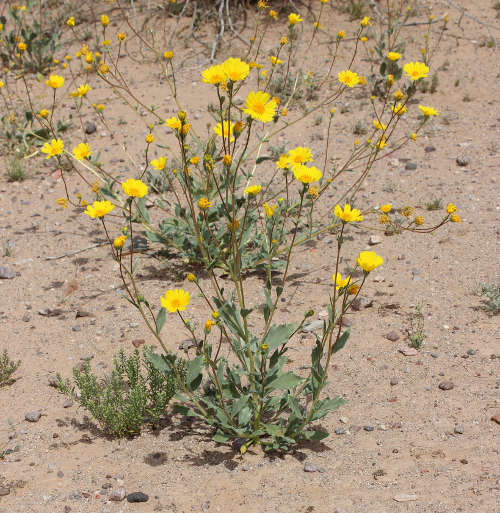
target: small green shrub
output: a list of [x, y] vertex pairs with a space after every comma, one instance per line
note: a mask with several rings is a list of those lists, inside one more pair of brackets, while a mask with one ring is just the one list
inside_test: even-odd
[[7, 178], [9, 182], [21, 182], [26, 178], [25, 174], [25, 170], [21, 158], [16, 155], [7, 163], [6, 170]]
[[[165, 412], [166, 406], [177, 390], [177, 383], [173, 372], [163, 373], [155, 369], [146, 356], [152, 349], [144, 349], [141, 356], [137, 349], [128, 358], [122, 349], [114, 359], [114, 368], [110, 374], [101, 379], [91, 372], [90, 365], [87, 361], [81, 370], [77, 368], [73, 369], [74, 386], [69, 379], [64, 381], [58, 373], [57, 377], [57, 387], [60, 392], [78, 401], [91, 415], [107, 433], [117, 437], [132, 436], [138, 434], [145, 423], [157, 426]], [[166, 356], [180, 375], [185, 375], [184, 362], [171, 355]]]
[[8, 355], [7, 350], [4, 350], [0, 358], [0, 387], [7, 385], [12, 381], [12, 376], [20, 366], [21, 362], [19, 359], [16, 363], [10, 359]]
[[419, 302], [415, 307], [414, 311], [410, 317], [410, 325], [408, 331], [409, 338], [411, 347], [418, 349], [421, 348], [423, 342], [426, 337], [424, 327], [424, 316], [422, 312], [423, 304]]
[[480, 289], [478, 295], [486, 297], [483, 300], [484, 309], [489, 313], [493, 315], [497, 315], [500, 311], [500, 277], [497, 281], [490, 284], [480, 284]]

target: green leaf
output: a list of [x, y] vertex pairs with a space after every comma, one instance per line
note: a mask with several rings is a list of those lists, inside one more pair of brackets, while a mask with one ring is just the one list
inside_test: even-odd
[[268, 345], [269, 350], [275, 349], [277, 347], [286, 343], [289, 339], [293, 332], [297, 329], [298, 325], [297, 323], [291, 323], [293, 324], [275, 325], [271, 326], [263, 342]]
[[322, 400], [317, 403], [313, 414], [310, 421], [318, 420], [326, 415], [331, 411], [337, 410], [341, 406], [347, 402], [341, 397], [337, 397], [333, 399], [327, 398]]
[[292, 389], [296, 387], [303, 382], [303, 378], [296, 375], [291, 372], [281, 374], [281, 375], [276, 379], [269, 384], [267, 388], [271, 390], [278, 389]]
[[309, 431], [305, 431], [300, 434], [301, 436], [302, 437], [308, 440], [321, 440], [329, 436], [329, 432], [323, 431], [307, 430]]
[[272, 424], [263, 424], [263, 426], [262, 426], [268, 434], [274, 437], [283, 437], [284, 435], [283, 431], [281, 430], [279, 426]]
[[231, 410], [231, 416], [236, 417], [243, 408], [248, 403], [249, 395], [245, 395], [243, 396], [242, 396], [233, 403]]
[[218, 430], [214, 436], [213, 436], [212, 440], [218, 443], [224, 443], [228, 441], [231, 437], [224, 434], [222, 431]]
[[159, 312], [156, 318], [156, 331], [158, 335], [159, 335], [164, 325], [166, 318], [166, 309], [162, 307]]
[[141, 217], [148, 223], [150, 223], [150, 218], [146, 205], [147, 198], [145, 197], [141, 197], [137, 202], [137, 209]]
[[262, 162], [269, 160], [272, 160], [272, 157], [270, 156], [263, 156], [256, 159], [256, 163], [257, 165], [261, 163]]
[[238, 418], [238, 422], [239, 426], [245, 426], [249, 422], [252, 417], [252, 413], [251, 409], [247, 406], [245, 406], [240, 412]]
[[187, 366], [186, 383], [191, 390], [195, 390], [201, 382], [202, 375], [201, 373], [203, 366], [203, 362], [204, 358], [203, 355], [200, 355], [187, 362]]
[[150, 351], [145, 351], [145, 355], [147, 359], [153, 366], [157, 370], [164, 373], [168, 373], [172, 370], [172, 366], [170, 360], [164, 355], [157, 354]]
[[350, 335], [350, 328], [344, 332], [337, 340], [333, 348], [332, 352], [335, 353], [337, 352], [344, 347]]

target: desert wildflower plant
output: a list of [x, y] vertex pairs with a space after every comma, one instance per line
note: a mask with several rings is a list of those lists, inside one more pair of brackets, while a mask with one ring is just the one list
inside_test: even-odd
[[[77, 63], [47, 75], [45, 85], [52, 102], [36, 108], [31, 94], [28, 99], [34, 118], [48, 133], [40, 152], [63, 170], [71, 169], [87, 183], [93, 199], [85, 203], [69, 194], [57, 203], [83, 207], [82, 221], [99, 225], [109, 242], [110, 256], [116, 261], [127, 299], [138, 312], [163, 353], [147, 352], [148, 360], [158, 372], [175, 377], [178, 389], [175, 408], [184, 415], [200, 418], [213, 427], [213, 439], [219, 442], [233, 441], [243, 454], [251, 444], [260, 444], [267, 450], [288, 448], [301, 439], [318, 440], [329, 435], [314, 423], [346, 402], [341, 396], [329, 397], [324, 394], [332, 359], [347, 343], [351, 331], [343, 328], [343, 319], [369, 279], [370, 273], [384, 264], [383, 255], [361, 250], [345, 255], [345, 235], [363, 225], [378, 228], [388, 233], [430, 234], [448, 222], [461, 222], [452, 203], [431, 223], [413, 207], [393, 208], [391, 203], [370, 206], [361, 200], [358, 193], [378, 161], [415, 140], [422, 128], [440, 113], [432, 106], [412, 107], [417, 85], [430, 72], [427, 63], [406, 58], [401, 47], [387, 47], [386, 65], [395, 70], [376, 98], [368, 92], [358, 56], [366, 34], [375, 22], [364, 16], [352, 37], [355, 43], [347, 65], [338, 61], [347, 36], [343, 30], [332, 34], [331, 63], [307, 76], [315, 76], [315, 100], [298, 113], [292, 104], [304, 74], [294, 66], [305, 19], [301, 14], [272, 11], [266, 2], [257, 2], [257, 27], [245, 53], [220, 60], [200, 71], [199, 78], [213, 118], [206, 137], [183, 102], [177, 87], [175, 50], [161, 48], [156, 37], [145, 38], [131, 24], [126, 5], [117, 0], [117, 8], [125, 20], [126, 30], [110, 35], [110, 21], [105, 13], [98, 20], [99, 44], [92, 47], [85, 43], [77, 50]], [[143, 109], [148, 120], [143, 137], [143, 165], [123, 181], [104, 168], [88, 141], [66, 141], [57, 134], [56, 125], [61, 97], [73, 99], [77, 116], [88, 101], [104, 125], [112, 130], [103, 105], [92, 103], [93, 88], [98, 81], [132, 107]], [[319, 305], [310, 304], [298, 319], [280, 319], [278, 306], [286, 288], [296, 249], [323, 233], [332, 233], [336, 242], [328, 276], [327, 315], [310, 351], [310, 364], [299, 373], [291, 370], [288, 353]], [[129, 35], [139, 39], [145, 51], [158, 66], [177, 113], [173, 115], [145, 105], [120, 73], [119, 64]], [[346, 159], [333, 165], [329, 160], [336, 102], [356, 89], [367, 97], [374, 116], [364, 139], [351, 142]], [[186, 265], [186, 282], [182, 288], [170, 288], [154, 298], [141, 289], [136, 274], [145, 261], [135, 246], [134, 237], [139, 234]], [[314, 113], [328, 116], [328, 128], [324, 147], [290, 146], [276, 157], [270, 147], [279, 135]], [[185, 329], [192, 349], [183, 372], [172, 362], [166, 327], [175, 325]], [[264, 55], [261, 45], [267, 30], [283, 17], [283, 33], [278, 31], [272, 55]], [[261, 278], [264, 304], [250, 298], [248, 282], [253, 273]], [[309, 44], [325, 32], [319, 21], [325, 1], [321, 1]], [[291, 84], [282, 98], [272, 86], [274, 73], [280, 73], [284, 84]], [[78, 42], [82, 39], [74, 16], [65, 23]], [[204, 323], [191, 320], [194, 307], [206, 309]], [[350, 263], [348, 274], [341, 275], [341, 259]], [[165, 138], [175, 142], [165, 146]], [[349, 176], [347, 186], [340, 181]]]

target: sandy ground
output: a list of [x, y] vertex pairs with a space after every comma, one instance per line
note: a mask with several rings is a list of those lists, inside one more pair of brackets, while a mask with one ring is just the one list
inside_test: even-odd
[[[385, 237], [375, 248], [386, 260], [362, 293], [374, 304], [351, 315], [352, 335], [345, 349], [336, 355], [326, 393], [342, 395], [349, 402], [319, 424], [332, 434], [320, 444], [305, 444], [284, 455], [266, 455], [256, 448], [242, 456], [210, 440], [210, 433], [202, 426], [185, 424], [180, 416], [169, 416], [165, 428], [155, 434], [147, 429], [133, 440], [111, 440], [85, 420], [86, 412], [75, 405], [63, 409], [64, 397], [48, 384], [57, 372], [69, 377], [73, 366], [92, 354], [92, 366], [99, 371], [110, 367], [111, 356], [121, 348], [131, 351], [137, 338], [153, 343], [138, 315], [122, 297], [121, 281], [105, 246], [60, 259], [49, 259], [102, 241], [102, 232], [79, 212], [54, 206], [65, 190], [51, 163], [32, 158], [27, 181], [9, 184], [3, 172], [0, 178], [0, 235], [3, 246], [9, 241], [10, 255], [1, 257], [1, 264], [14, 270], [15, 278], [0, 280], [0, 350], [7, 348], [12, 358], [23, 360], [14, 384], [0, 389], [0, 442], [8, 452], [0, 462], [0, 495], [0, 513], [105, 512], [210, 512], [383, 513], [387, 512], [492, 513], [500, 511], [499, 425], [490, 418], [500, 412], [498, 367], [500, 362], [498, 317], [487, 316], [474, 292], [480, 283], [498, 279], [500, 230], [499, 144], [500, 122], [497, 50], [480, 44], [488, 35], [486, 28], [465, 17], [458, 28], [459, 13], [443, 1], [433, 4], [436, 17], [450, 9], [450, 27], [431, 63], [435, 71], [448, 61], [447, 71], [440, 71], [438, 92], [417, 97], [440, 110], [440, 115], [416, 142], [377, 164], [362, 193], [367, 204], [421, 205], [436, 198], [458, 205], [463, 224], [446, 226], [434, 235]], [[296, 252], [292, 277], [278, 320], [292, 322], [310, 307], [320, 316], [331, 281], [335, 238], [327, 236]], [[93, 100], [107, 102], [111, 123], [119, 129], [114, 140], [89, 110], [84, 119], [98, 123], [98, 131], [88, 137], [92, 147], [104, 149], [101, 159], [118, 175], [126, 177], [133, 167], [120, 153], [119, 141], [127, 139], [129, 153], [139, 159], [146, 124], [95, 82]], [[181, 101], [200, 133], [207, 123], [206, 96], [200, 94], [200, 72], [209, 63], [205, 55], [187, 49], [189, 59], [179, 83]], [[177, 110], [148, 64], [138, 65], [124, 58], [123, 71], [143, 97], [159, 106], [166, 118]], [[145, 261], [138, 280], [149, 297], [157, 298], [170, 286], [189, 286], [173, 273], [169, 261]], [[371, 123], [370, 108], [351, 97], [348, 110], [335, 117], [333, 136], [335, 158], [354, 137], [352, 132], [357, 119]], [[327, 115], [316, 126], [311, 118], [286, 132], [287, 145], [308, 144], [322, 155]], [[418, 302], [423, 302], [426, 341], [416, 356], [405, 356], [398, 350], [408, 346], [409, 316]], [[295, 340], [291, 368], [306, 364], [313, 338], [306, 333]], [[150, 495], [147, 503], [109, 502], [111, 490], [120, 487]], [[491, 1], [476, 1], [466, 12], [498, 26]], [[371, 231], [356, 231], [347, 243], [348, 252], [366, 249]], [[407, 29], [408, 46], [404, 58], [418, 59], [419, 27]], [[323, 23], [348, 31], [354, 27], [345, 16], [329, 10]], [[319, 70], [326, 58], [328, 46], [319, 44], [307, 65]], [[170, 324], [167, 345], [174, 350], [185, 336], [177, 323]], [[71, 193], [87, 191], [76, 175], [67, 176]], [[37, 423], [26, 422], [24, 413], [37, 409], [43, 414]], [[64, 290], [69, 281], [76, 280], [79, 288], [65, 299]], [[259, 282], [250, 281], [251, 299], [259, 301]], [[205, 314], [194, 300], [192, 318], [201, 321]], [[304, 472], [305, 462], [314, 464], [320, 472]], [[224, 46], [220, 59], [239, 52]], [[46, 309], [62, 309], [58, 316], [42, 315]], [[76, 310], [90, 311], [91, 317], [75, 318]], [[453, 388], [441, 391], [439, 383], [451, 380]], [[79, 142], [82, 133], [76, 127], [70, 137]], [[392, 330], [400, 336], [396, 342], [385, 337]], [[464, 157], [469, 164], [459, 167], [456, 157]], [[431, 221], [442, 213], [423, 212]], [[407, 159], [418, 167], [407, 169]]]

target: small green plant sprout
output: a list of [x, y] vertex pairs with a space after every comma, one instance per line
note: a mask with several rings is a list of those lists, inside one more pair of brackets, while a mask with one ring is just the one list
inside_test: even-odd
[[26, 177], [25, 173], [25, 169], [21, 158], [16, 154], [7, 162], [6, 170], [7, 178], [9, 182], [19, 182], [23, 181]]
[[[73, 372], [74, 384], [68, 379], [64, 380], [57, 374], [57, 387], [60, 392], [78, 401], [91, 415], [105, 432], [113, 436], [122, 437], [137, 435], [145, 423], [157, 427], [165, 414], [166, 406], [177, 390], [177, 383], [173, 373], [164, 373], [155, 369], [146, 356], [152, 348], [145, 348], [141, 356], [138, 350], [127, 357], [122, 349], [115, 358], [112, 373], [100, 378], [92, 372], [89, 363], [85, 362], [81, 369], [74, 367]], [[180, 376], [184, 375], [184, 362], [171, 355], [166, 355], [165, 359], [174, 367]]]
[[2, 387], [12, 383], [14, 380], [13, 375], [21, 365], [21, 361], [19, 359], [16, 363], [10, 359], [6, 350], [5, 349], [0, 357], [0, 387]]
[[441, 198], [435, 198], [430, 201], [425, 203], [425, 208], [429, 211], [433, 211], [442, 209], [443, 207]]
[[415, 307], [414, 311], [410, 315], [410, 324], [408, 330], [408, 334], [411, 347], [416, 349], [420, 349], [426, 337], [425, 333], [424, 324], [424, 316], [422, 311], [423, 307], [423, 303], [419, 302]]
[[494, 282], [487, 284], [480, 284], [480, 288], [478, 292], [478, 295], [483, 297], [483, 306], [485, 311], [492, 315], [496, 315], [500, 313], [500, 278], [498, 278], [496, 283]]

